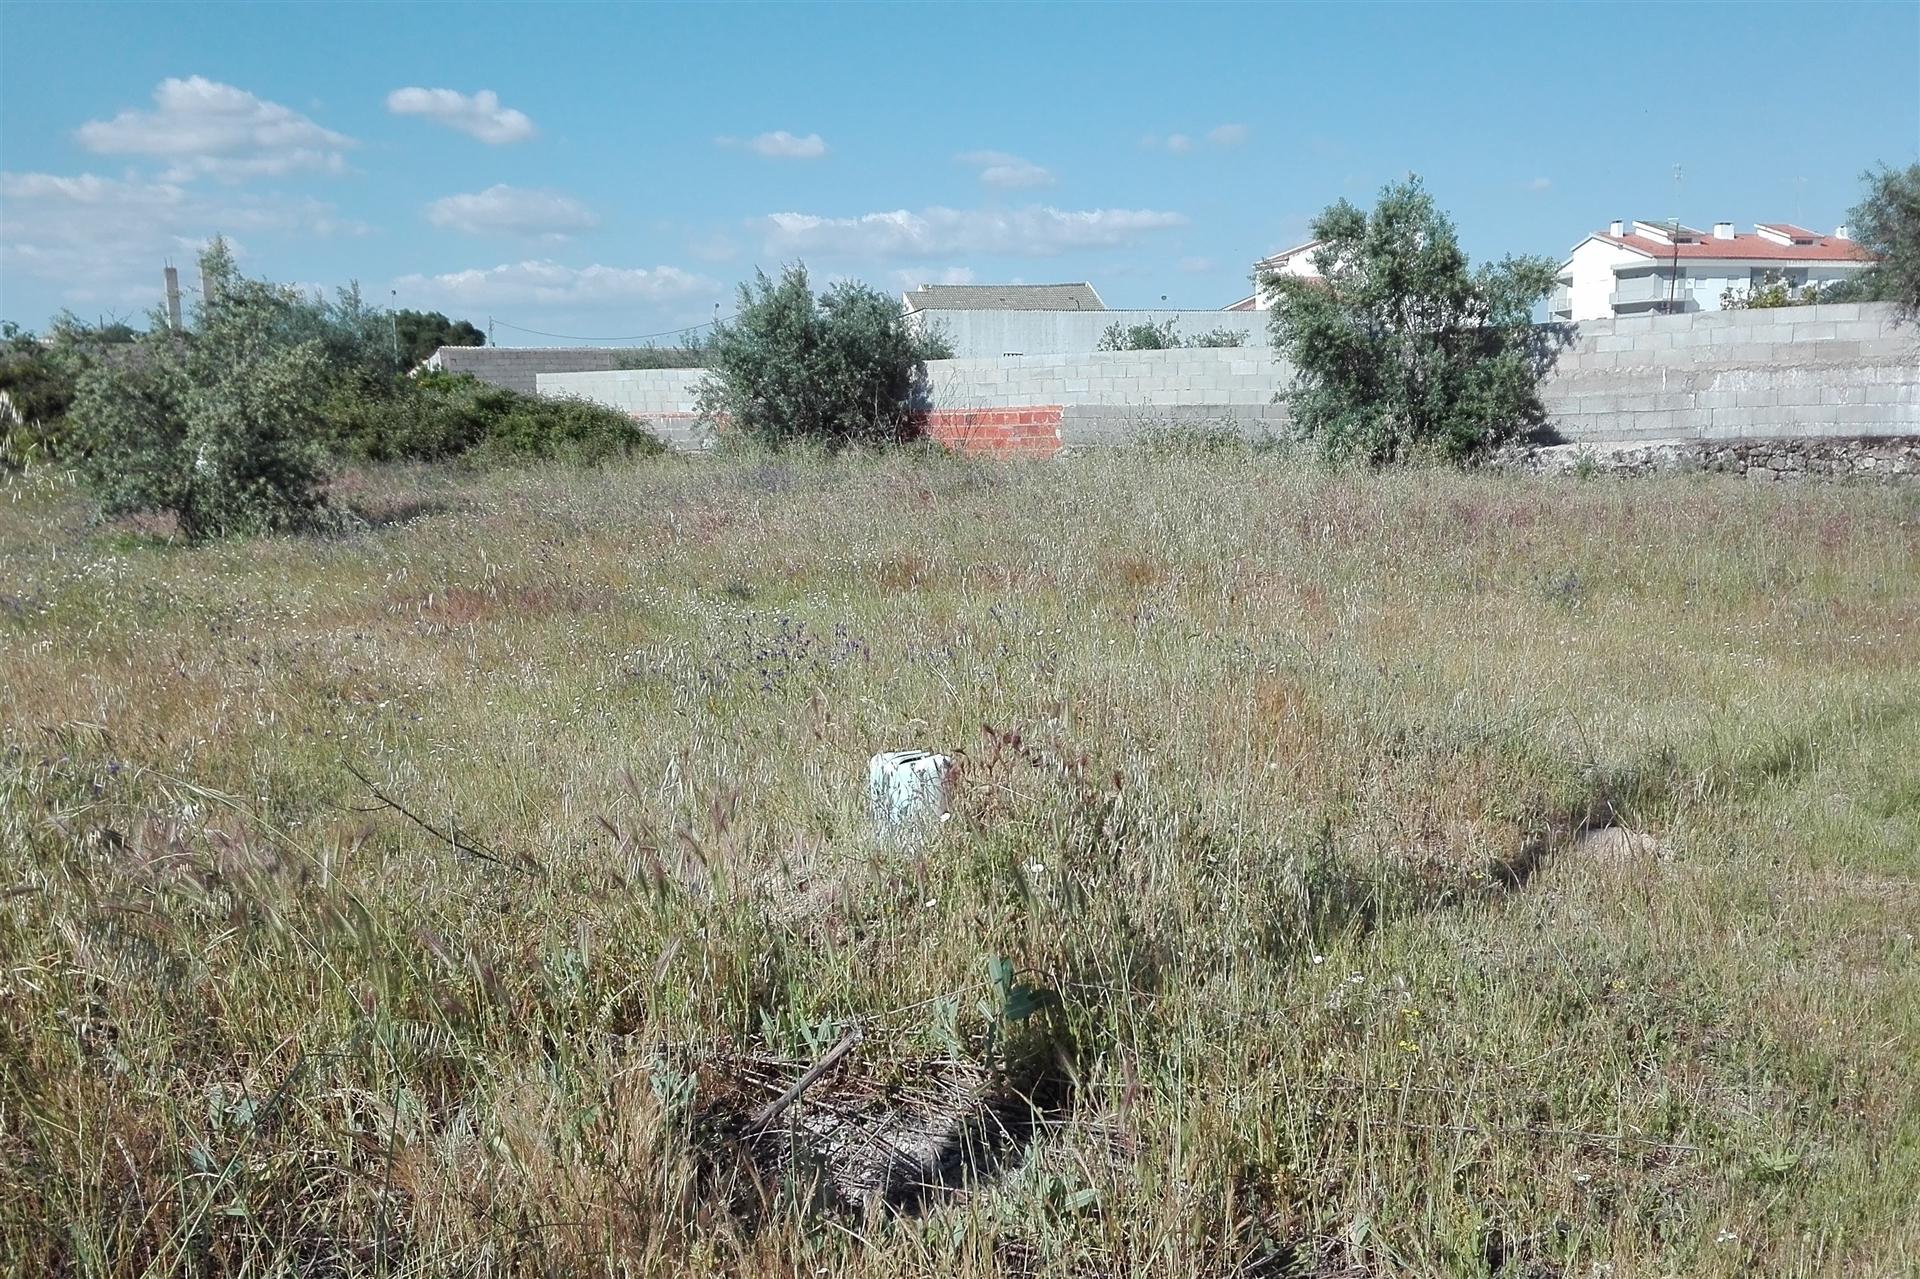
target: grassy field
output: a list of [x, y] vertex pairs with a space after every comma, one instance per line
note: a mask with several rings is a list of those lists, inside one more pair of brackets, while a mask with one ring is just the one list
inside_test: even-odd
[[[57, 477], [6, 480], [0, 504], [0, 1266], [7, 1274], [354, 1274], [1892, 1276], [1920, 1271], [1920, 491], [1685, 478], [1625, 482], [1322, 472], [1273, 458], [1137, 454], [1007, 467], [911, 454], [882, 459], [661, 460], [586, 473], [382, 471], [343, 485], [360, 532], [185, 548], [133, 527], [99, 527]], [[953, 815], [910, 842], [877, 840], [863, 805], [867, 756], [914, 745], [961, 758]], [[857, 1025], [853, 1050], [769, 1123], [753, 1117]]]

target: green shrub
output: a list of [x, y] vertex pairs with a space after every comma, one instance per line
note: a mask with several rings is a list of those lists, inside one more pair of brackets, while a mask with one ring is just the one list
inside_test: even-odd
[[17, 469], [33, 463], [60, 459], [72, 451], [72, 438], [65, 419], [75, 398], [81, 374], [96, 361], [123, 350], [140, 335], [122, 322], [90, 326], [65, 312], [55, 319], [45, 340], [11, 322], [0, 325], [0, 469]]
[[487, 465], [534, 459], [593, 465], [622, 455], [658, 453], [663, 447], [626, 414], [588, 401], [529, 396], [482, 382], [468, 374], [428, 372], [399, 380], [392, 393], [377, 398], [335, 400], [328, 409], [335, 448], [349, 456], [366, 461], [432, 461], [463, 457]]
[[487, 433], [474, 454], [479, 461], [501, 463], [523, 460], [550, 460], [589, 466], [632, 454], [659, 454], [665, 447], [627, 414], [606, 406], [575, 398], [560, 399], [528, 396], [489, 387], [476, 401], [487, 422]]
[[281, 299], [270, 286], [236, 280], [222, 281], [219, 296], [191, 340], [160, 332], [141, 340], [128, 360], [97, 363], [83, 375], [70, 418], [82, 450], [79, 472], [107, 514], [172, 513], [187, 540], [297, 528], [309, 524], [323, 510], [324, 452], [318, 403], [326, 388], [327, 368], [319, 343], [309, 340], [286, 346], [268, 320]]
[[1236, 348], [1245, 345], [1246, 335], [1234, 329], [1219, 328], [1186, 338], [1179, 336], [1176, 320], [1170, 318], [1159, 323], [1146, 322], [1128, 325], [1116, 320], [1104, 330], [1096, 346], [1097, 351], [1121, 351], [1189, 348]]
[[913, 415], [923, 385], [925, 360], [951, 355], [940, 336], [919, 333], [906, 322], [897, 299], [857, 282], [839, 282], [816, 300], [803, 265], [787, 266], [777, 284], [757, 271], [755, 283], [740, 286], [740, 313], [732, 323], [717, 326], [708, 345], [710, 376], [702, 386], [698, 406], [709, 420], [727, 422], [738, 437], [773, 446], [804, 439], [836, 444], [896, 442], [918, 434]]
[[1868, 194], [1849, 214], [1854, 236], [1863, 249], [1877, 259], [1858, 284], [1859, 297], [1846, 300], [1872, 300], [1893, 302], [1898, 318], [1909, 323], [1920, 318], [1920, 164], [1910, 164], [1903, 169], [1881, 168], [1863, 175]]
[[1530, 311], [1553, 287], [1556, 266], [1546, 259], [1510, 257], [1472, 272], [1451, 224], [1415, 178], [1385, 187], [1371, 215], [1342, 199], [1313, 221], [1312, 236], [1324, 242], [1313, 257], [1322, 279], [1268, 277], [1274, 342], [1296, 365], [1299, 383], [1289, 398], [1293, 421], [1330, 456], [1382, 463], [1421, 457], [1461, 462], [1545, 420], [1535, 387], [1545, 365]]
[[620, 351], [614, 356], [613, 367], [622, 370], [670, 369], [705, 367], [708, 357], [708, 345], [697, 338], [684, 345], [672, 347], [643, 346]]

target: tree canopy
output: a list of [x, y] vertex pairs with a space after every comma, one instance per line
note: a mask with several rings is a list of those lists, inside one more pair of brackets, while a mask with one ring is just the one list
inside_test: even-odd
[[777, 282], [757, 271], [755, 280], [741, 286], [737, 318], [716, 327], [706, 347], [709, 375], [699, 394], [700, 411], [710, 419], [726, 421], [739, 436], [771, 444], [810, 440], [838, 443], [878, 443], [903, 439], [914, 433], [914, 401], [925, 361], [951, 354], [938, 336], [920, 332], [907, 322], [897, 298], [856, 281], [840, 281], [816, 298], [804, 265], [786, 266]]
[[1276, 346], [1294, 362], [1298, 381], [1288, 398], [1294, 423], [1331, 455], [1381, 463], [1424, 457], [1454, 461], [1467, 459], [1545, 420], [1535, 387], [1544, 367], [1542, 339], [1532, 327], [1532, 309], [1553, 287], [1556, 266], [1542, 257], [1509, 257], [1473, 270], [1452, 226], [1416, 177], [1384, 187], [1371, 213], [1342, 200], [1313, 220], [1312, 235], [1323, 243], [1313, 256], [1320, 279], [1270, 276], [1262, 283], [1272, 300], [1271, 326]]
[[453, 321], [438, 311], [429, 312], [401, 309], [393, 313], [392, 321], [402, 360], [409, 367], [416, 366], [444, 346], [478, 347], [486, 345], [487, 340], [484, 332], [466, 320]]

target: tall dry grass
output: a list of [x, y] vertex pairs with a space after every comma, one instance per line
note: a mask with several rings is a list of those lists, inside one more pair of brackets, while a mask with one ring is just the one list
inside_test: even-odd
[[[1005, 467], [926, 456], [661, 461], [588, 473], [392, 471], [354, 479], [363, 532], [184, 549], [132, 528], [96, 528], [57, 477], [9, 479], [0, 516], [0, 1270], [108, 1275], [237, 1273], [1890, 1275], [1920, 1266], [1920, 966], [1920, 497], [1891, 488], [1323, 473], [1278, 459], [1205, 452]], [[828, 1092], [884, 1111], [937, 1070], [985, 1071], [1041, 1106], [943, 1188], [888, 1207], [826, 1204], [803, 1164], [765, 1159], [725, 1120], [858, 1022], [865, 1038]], [[961, 754], [955, 816], [918, 846], [875, 840], [859, 795], [868, 754], [916, 744]], [[1051, 1006], [1015, 1023], [988, 966], [1001, 957]], [[1653, 834], [1658, 847], [1573, 844], [1577, 830], [1611, 822]], [[375, 804], [356, 770], [420, 821]]]

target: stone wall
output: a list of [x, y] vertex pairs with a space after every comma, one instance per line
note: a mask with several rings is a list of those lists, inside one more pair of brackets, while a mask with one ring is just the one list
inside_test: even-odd
[[1737, 474], [1761, 481], [1788, 481], [1812, 477], [1920, 483], [1920, 434], [1901, 437], [1845, 438], [1841, 437], [1674, 441], [1652, 444], [1578, 444], [1512, 449], [1497, 458], [1500, 467], [1543, 474], [1582, 473], [1632, 475], [1674, 471], [1700, 471]]
[[[1885, 304], [1845, 305], [1624, 318], [1542, 330], [1556, 345], [1555, 363], [1540, 387], [1552, 432], [1563, 442], [1594, 445], [1788, 438], [1841, 439], [1920, 436], [1920, 327], [1896, 327]], [[1019, 456], [1048, 455], [1073, 448], [1125, 443], [1160, 429], [1231, 431], [1253, 439], [1286, 434], [1287, 407], [1275, 397], [1293, 378], [1291, 366], [1268, 347], [1124, 352], [940, 361], [928, 365], [929, 432], [959, 448]], [[639, 370], [618, 372], [537, 374], [540, 393], [579, 395], [626, 410], [687, 448], [703, 439], [690, 425], [699, 370]]]

